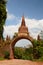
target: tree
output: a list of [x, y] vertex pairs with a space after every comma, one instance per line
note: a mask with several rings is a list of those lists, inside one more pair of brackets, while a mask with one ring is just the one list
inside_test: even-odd
[[39, 57], [39, 53], [38, 51], [39, 49], [38, 50], [40, 43], [38, 40], [33, 40], [33, 53], [34, 59], [38, 59]]
[[15, 32], [13, 38], [13, 39], [19, 35], [17, 34], [19, 33]]
[[3, 27], [5, 23], [7, 15], [6, 8], [6, 0], [0, 0], [0, 38], [3, 38], [3, 32], [4, 28]]
[[40, 59], [40, 57], [43, 57], [43, 40], [33, 40], [33, 45], [34, 45], [33, 49], [34, 51], [33, 52], [35, 60], [36, 59]]

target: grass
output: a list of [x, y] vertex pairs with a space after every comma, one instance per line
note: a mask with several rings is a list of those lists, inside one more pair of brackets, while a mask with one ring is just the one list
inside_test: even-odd
[[43, 57], [42, 57], [38, 59], [34, 59], [31, 61], [37, 61], [35, 62], [39, 61], [37, 62], [43, 62]]
[[2, 57], [0, 57], [0, 60], [4, 60], [4, 58]]

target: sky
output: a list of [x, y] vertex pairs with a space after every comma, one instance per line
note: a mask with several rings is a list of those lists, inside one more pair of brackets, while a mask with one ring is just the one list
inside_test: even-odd
[[24, 13], [24, 16], [31, 18], [40, 19], [42, 19], [43, 17], [42, 13], [43, 15], [43, 0], [15, 0], [11, 1], [13, 0], [8, 0], [7, 5], [7, 7], [8, 11], [18, 17], [21, 17]]
[[19, 29], [21, 22], [23, 14], [25, 18], [25, 22], [28, 28], [29, 33], [30, 31], [30, 36], [34, 37], [32, 38], [37, 38], [37, 35], [41, 32], [39, 31], [43, 30], [43, 0], [7, 0], [6, 10], [7, 12], [7, 17], [6, 22], [4, 26], [4, 33], [3, 34], [5, 38], [8, 34], [11, 38], [12, 38], [15, 32], [18, 32], [18, 27]]

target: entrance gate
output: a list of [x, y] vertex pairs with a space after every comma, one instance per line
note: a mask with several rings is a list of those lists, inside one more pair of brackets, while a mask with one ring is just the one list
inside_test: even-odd
[[34, 43], [32, 43], [33, 39], [29, 34], [28, 29], [25, 24], [25, 20], [23, 15], [22, 20], [22, 22], [20, 28], [19, 26], [18, 34], [12, 41], [10, 45], [10, 58], [13, 59], [14, 59], [14, 46], [18, 40], [22, 39], [26, 39], [29, 40], [32, 44]]

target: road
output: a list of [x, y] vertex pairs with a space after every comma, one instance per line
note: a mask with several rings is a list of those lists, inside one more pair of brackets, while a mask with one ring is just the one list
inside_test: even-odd
[[14, 59], [10, 60], [4, 60], [0, 61], [0, 65], [43, 65], [43, 62], [35, 62], [27, 60], [23, 60], [17, 59]]

